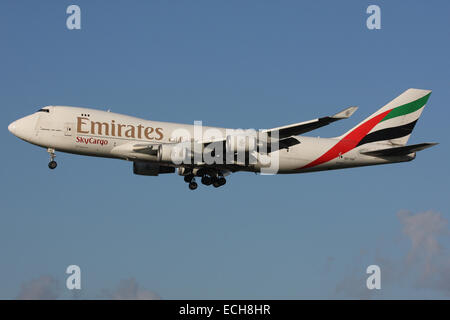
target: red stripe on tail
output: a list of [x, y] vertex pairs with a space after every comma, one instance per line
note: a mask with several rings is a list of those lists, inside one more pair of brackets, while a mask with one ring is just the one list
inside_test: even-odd
[[327, 162], [341, 155], [342, 155], [356, 147], [361, 140], [392, 110], [388, 110], [365, 122], [343, 137], [340, 141], [324, 154], [315, 160], [311, 162], [303, 167], [298, 169], [304, 169], [316, 166], [323, 163]]

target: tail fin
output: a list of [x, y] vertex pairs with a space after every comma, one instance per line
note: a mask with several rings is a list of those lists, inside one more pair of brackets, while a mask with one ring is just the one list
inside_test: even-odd
[[353, 128], [338, 138], [347, 140], [352, 142], [359, 146], [375, 142], [384, 142], [391, 145], [402, 146], [406, 145], [415, 125], [421, 114], [431, 94], [431, 90], [409, 89], [387, 104]]

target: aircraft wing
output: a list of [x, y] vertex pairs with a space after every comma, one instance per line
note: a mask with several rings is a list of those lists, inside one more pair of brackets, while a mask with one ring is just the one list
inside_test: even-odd
[[[297, 139], [293, 137], [316, 129], [322, 127], [338, 120], [350, 118], [349, 117], [359, 108], [355, 106], [352, 106], [347, 108], [332, 116], [328, 116], [303, 122], [293, 124], [275, 128], [262, 130], [261, 132], [266, 134], [270, 139], [274, 134], [274, 133], [278, 132], [279, 149], [289, 148], [289, 147], [300, 143]], [[210, 139], [197, 142], [206, 145], [214, 142], [215, 143], [226, 142], [222, 137], [217, 139]]]
[[[349, 118], [358, 108], [355, 106], [351, 106], [332, 116], [323, 117], [316, 119], [284, 126], [271, 129], [262, 130], [269, 138], [273, 137], [274, 133], [278, 132], [278, 137], [279, 145], [277, 150], [287, 148], [300, 143], [294, 136], [302, 134], [311, 131], [329, 124], [338, 120]], [[154, 155], [158, 153], [159, 144], [147, 143], [135, 144], [131, 146], [132, 151]], [[226, 143], [226, 139], [220, 137], [216, 139], [209, 139], [194, 142], [205, 146], [211, 143]], [[270, 150], [269, 152], [277, 151], [275, 150]], [[169, 145], [175, 143], [168, 143]], [[184, 143], [190, 143], [189, 141]]]
[[332, 116], [328, 116], [308, 121], [293, 124], [275, 128], [272, 129], [262, 130], [270, 136], [272, 136], [274, 132], [278, 132], [279, 140], [298, 135], [311, 131], [329, 124], [338, 120], [349, 118], [357, 109], [359, 107], [351, 106], [336, 114]]

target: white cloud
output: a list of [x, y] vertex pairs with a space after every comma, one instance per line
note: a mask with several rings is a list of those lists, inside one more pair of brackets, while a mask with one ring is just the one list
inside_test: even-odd
[[121, 280], [117, 288], [113, 291], [107, 290], [103, 290], [102, 298], [103, 297], [107, 299], [118, 300], [157, 300], [161, 298], [155, 293], [140, 287], [134, 278], [127, 279]]
[[445, 295], [450, 295], [450, 256], [441, 243], [441, 237], [449, 235], [448, 222], [441, 213], [429, 211], [413, 214], [411, 212], [401, 211], [397, 215], [403, 227], [403, 232], [409, 240], [411, 244], [410, 250], [405, 260], [405, 264], [406, 268], [410, 273], [415, 274], [415, 288], [432, 289], [442, 291]]
[[57, 280], [50, 276], [40, 276], [40, 277], [25, 283], [21, 285], [21, 290], [17, 298], [23, 300], [52, 300], [57, 299], [60, 295], [59, 284]]
[[[20, 292], [17, 297], [17, 299], [28, 300], [44, 300], [67, 299], [78, 299], [82, 296], [83, 291], [74, 290], [70, 292], [71, 294], [67, 297], [62, 296], [63, 291], [63, 287], [59, 281], [52, 277], [47, 275], [44, 275], [22, 284]], [[117, 287], [113, 290], [104, 289], [97, 297], [102, 299], [123, 300], [156, 300], [161, 298], [156, 293], [145, 289], [140, 286], [134, 278], [128, 278], [120, 281]]]
[[[424, 289], [437, 295], [450, 296], [450, 256], [442, 244], [442, 239], [450, 234], [447, 220], [440, 212], [429, 211], [414, 213], [407, 211], [401, 211], [396, 213], [401, 225], [401, 233], [409, 241], [409, 250], [393, 254], [391, 248], [378, 248], [372, 257], [367, 257], [364, 262], [373, 261], [381, 267], [382, 273], [382, 290], [376, 295], [385, 298], [390, 297], [390, 291], [385, 288], [401, 288], [403, 292], [408, 292], [415, 297], [426, 297]], [[375, 296], [373, 290], [368, 290], [365, 286], [366, 273], [363, 267], [362, 255], [357, 262], [352, 264], [347, 273], [336, 286], [335, 294], [342, 297], [366, 299]], [[395, 241], [386, 240], [393, 245]], [[394, 295], [392, 298], [403, 298]]]

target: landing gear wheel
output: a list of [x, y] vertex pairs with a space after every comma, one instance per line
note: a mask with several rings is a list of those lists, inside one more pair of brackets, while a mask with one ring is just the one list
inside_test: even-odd
[[53, 170], [54, 169], [57, 167], [57, 162], [53, 160], [48, 163], [48, 167]]
[[186, 183], [190, 183], [194, 177], [194, 175], [190, 174], [185, 176], [184, 175], [184, 180]]
[[226, 185], [226, 179], [222, 176], [218, 177], [218, 178], [214, 180], [213, 185], [216, 189], [217, 188], [224, 185], [225, 183]]
[[191, 181], [189, 184], [189, 188], [190, 190], [194, 190], [197, 189], [198, 186], [196, 182], [195, 181]]
[[57, 163], [54, 161], [55, 155], [56, 157], [55, 153], [55, 149], [51, 148], [48, 148], [47, 151], [50, 155], [50, 162], [48, 163], [48, 167], [51, 169], [55, 169], [57, 167]]
[[213, 182], [213, 178], [212, 180], [211, 176], [205, 174], [205, 175], [202, 176], [201, 180], [202, 184], [207, 185], [207, 186], [212, 184]]
[[218, 180], [219, 187], [220, 186], [222, 186], [226, 184], [226, 179], [224, 177], [220, 177]]

